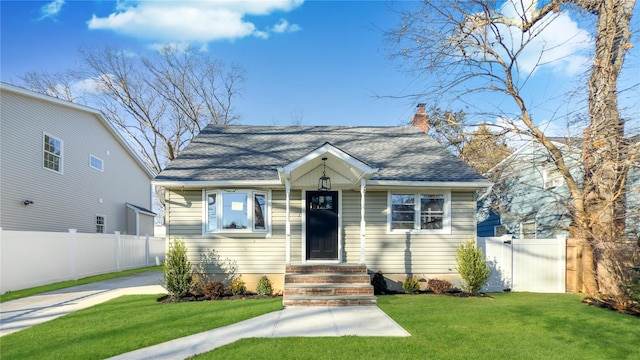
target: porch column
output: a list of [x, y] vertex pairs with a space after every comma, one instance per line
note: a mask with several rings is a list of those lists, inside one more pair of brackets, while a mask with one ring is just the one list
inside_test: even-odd
[[286, 252], [285, 259], [286, 265], [290, 265], [291, 252], [290, 245], [291, 247], [290, 228], [290, 190], [291, 184], [289, 178], [286, 178], [285, 181], [286, 200], [285, 201], [285, 242]]
[[366, 185], [366, 181], [363, 177], [361, 180], [361, 186], [360, 190], [361, 196], [361, 211], [360, 234], [360, 264], [364, 266], [366, 262], [365, 259], [366, 230], [365, 213], [365, 201]]

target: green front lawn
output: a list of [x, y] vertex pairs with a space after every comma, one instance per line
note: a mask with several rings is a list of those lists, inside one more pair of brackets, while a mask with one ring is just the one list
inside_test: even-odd
[[[407, 338], [353, 337], [245, 339], [201, 355], [198, 359], [459, 359], [640, 359], [640, 319], [582, 304], [580, 296], [569, 294], [506, 293], [490, 295], [494, 298], [463, 298], [429, 295], [399, 295], [378, 297], [379, 307], [413, 335]], [[122, 297], [4, 337], [0, 337], [0, 358], [5, 359], [99, 359], [237, 322], [281, 308], [281, 298], [254, 300], [215, 301], [161, 304], [155, 300], [160, 296], [139, 295]]]
[[461, 298], [427, 295], [403, 295], [378, 297], [378, 306], [413, 335], [407, 338], [369, 338], [361, 337], [245, 339], [202, 355], [198, 359], [369, 359], [640, 359], [640, 319], [634, 317], [592, 307], [582, 304], [580, 296], [567, 294], [506, 293], [502, 294], [491, 294], [493, 298]]
[[0, 337], [0, 359], [102, 359], [167, 341], [235, 323], [270, 312], [282, 309], [282, 298], [251, 300], [215, 301], [172, 303], [160, 303], [156, 301], [161, 295], [133, 295], [118, 298], [6, 336]]

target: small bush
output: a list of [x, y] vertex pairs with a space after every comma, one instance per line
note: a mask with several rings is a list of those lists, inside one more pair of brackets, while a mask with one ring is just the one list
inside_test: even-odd
[[418, 279], [414, 276], [410, 278], [408, 277], [403, 281], [402, 286], [403, 290], [407, 293], [409, 294], [413, 294], [419, 291], [420, 287], [420, 284]]
[[225, 287], [223, 283], [219, 281], [208, 281], [202, 285], [202, 290], [205, 296], [211, 299], [218, 299], [224, 296], [226, 291]]
[[383, 274], [380, 270], [378, 272], [374, 274], [372, 279], [371, 281], [371, 285], [373, 285], [374, 289], [374, 294], [377, 295], [383, 294], [387, 292], [388, 291], [387, 286], [387, 284]]
[[178, 298], [186, 296], [191, 292], [195, 285], [192, 272], [191, 264], [188, 259], [185, 244], [181, 241], [174, 241], [170, 246], [165, 258], [164, 269], [164, 285], [167, 291], [170, 296]]
[[453, 286], [452, 283], [446, 280], [439, 279], [433, 278], [435, 279], [429, 279], [427, 283], [428, 287], [429, 288], [436, 294], [444, 294], [448, 292]]
[[262, 295], [271, 296], [273, 293], [272, 285], [270, 280], [269, 280], [267, 276], [262, 276], [257, 283], [256, 292], [258, 295]]
[[474, 242], [470, 241], [465, 244], [461, 244], [456, 255], [456, 259], [458, 266], [458, 271], [462, 278], [463, 282], [463, 291], [474, 294], [479, 292], [482, 286], [483, 286], [487, 283], [490, 272], [490, 270], [483, 255], [482, 251], [475, 246]]
[[241, 295], [245, 293], [246, 291], [246, 285], [241, 276], [239, 276], [233, 280], [230, 285], [230, 290], [231, 294], [236, 295]]

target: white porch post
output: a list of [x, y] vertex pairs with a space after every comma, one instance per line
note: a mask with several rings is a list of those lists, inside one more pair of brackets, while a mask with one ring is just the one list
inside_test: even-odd
[[286, 265], [290, 265], [291, 252], [290, 245], [291, 247], [290, 226], [290, 191], [291, 183], [288, 177], [285, 181], [286, 200], [285, 209], [285, 242], [286, 252], [285, 259]]
[[365, 213], [365, 201], [366, 185], [366, 181], [363, 177], [361, 180], [361, 186], [360, 190], [361, 194], [361, 211], [360, 234], [360, 264], [364, 266], [366, 262], [365, 259], [366, 230]]

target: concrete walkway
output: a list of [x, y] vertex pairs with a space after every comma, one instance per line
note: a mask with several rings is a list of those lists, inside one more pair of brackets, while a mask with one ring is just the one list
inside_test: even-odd
[[139, 359], [169, 359], [182, 360], [198, 354], [204, 353], [244, 338], [309, 337], [354, 336], [370, 336], [403, 337], [411, 335], [376, 306], [348, 306], [346, 307], [288, 307], [283, 310], [270, 313], [228, 326], [181, 338], [157, 345], [127, 353], [111, 358], [120, 360]]
[[[111, 359], [184, 359], [231, 343], [243, 338], [355, 336], [409, 336], [411, 335], [376, 306], [348, 306], [346, 307], [290, 307], [228, 326], [185, 337], [117, 356]], [[123, 295], [142, 294], [159, 294], [167, 292], [159, 285], [163, 274], [159, 272], [148, 272], [129, 276], [55, 291], [7, 302], [0, 304], [0, 336], [24, 329]]]

